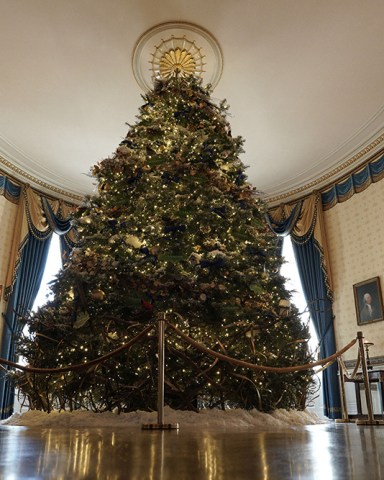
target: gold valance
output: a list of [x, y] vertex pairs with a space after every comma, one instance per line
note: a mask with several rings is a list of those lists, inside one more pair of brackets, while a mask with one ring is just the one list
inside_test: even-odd
[[278, 225], [286, 224], [285, 234], [290, 234], [293, 241], [301, 244], [307, 242], [313, 235], [316, 246], [319, 251], [321, 259], [322, 267], [330, 294], [332, 290], [331, 271], [325, 229], [323, 212], [320, 194], [315, 191], [312, 195], [295, 203], [282, 204], [272, 209], [268, 212], [270, 219], [270, 223]]
[[[5, 283], [5, 293], [8, 297], [15, 281], [22, 250], [30, 233], [39, 239], [43, 240], [50, 236], [53, 230], [46, 212], [43, 205], [44, 200], [48, 202], [54, 215], [59, 215], [64, 218], [69, 218], [70, 214], [74, 211], [77, 205], [70, 205], [60, 199], [49, 199], [45, 197], [40, 193], [34, 190], [28, 185], [22, 185], [18, 201], [18, 207], [12, 239], [12, 247], [9, 255], [9, 259]], [[76, 240], [74, 231], [71, 230], [66, 234], [74, 244]]]

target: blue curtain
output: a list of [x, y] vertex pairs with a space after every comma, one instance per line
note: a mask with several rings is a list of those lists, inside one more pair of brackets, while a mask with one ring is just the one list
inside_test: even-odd
[[[334, 331], [332, 305], [332, 294], [330, 290], [329, 281], [325, 267], [324, 252], [321, 242], [321, 232], [322, 228], [320, 224], [321, 213], [319, 209], [319, 196], [316, 194], [305, 201], [300, 201], [294, 206], [281, 206], [269, 212], [268, 221], [272, 230], [278, 235], [286, 235], [290, 234], [304, 294], [319, 341], [321, 359], [336, 353], [336, 345]], [[334, 364], [323, 372], [323, 384], [324, 414], [330, 418], [341, 418], [341, 405], [337, 369], [338, 365]]]
[[[0, 348], [0, 357], [12, 361], [16, 361], [15, 354], [16, 343], [22, 331], [39, 289], [45, 268], [53, 232], [61, 235], [62, 255], [68, 257], [71, 249], [75, 245], [74, 234], [68, 213], [64, 219], [60, 207], [56, 214], [47, 199], [36, 193], [22, 197], [20, 191], [16, 189], [0, 175], [0, 190], [18, 201], [22, 198], [26, 198], [25, 207], [25, 213], [28, 220], [29, 231], [27, 237], [22, 239], [19, 248], [19, 258], [15, 268], [14, 279], [9, 291], [7, 310], [3, 315], [4, 325]], [[14, 393], [14, 388], [12, 380], [4, 370], [0, 370], [0, 416], [3, 420], [13, 413]], [[33, 220], [34, 216], [30, 214], [30, 207], [35, 212], [40, 212], [40, 217], [36, 218], [38, 225], [34, 225]]]
[[[32, 307], [40, 286], [45, 267], [52, 235], [42, 240], [36, 238], [30, 233], [24, 246], [21, 256], [20, 265], [12, 293], [8, 301], [6, 313], [4, 315], [4, 328], [2, 337], [0, 357], [13, 361], [15, 360], [15, 341], [19, 336], [25, 324], [25, 319]], [[14, 393], [14, 388], [13, 383], [4, 371], [1, 371], [0, 378], [0, 391], [1, 419], [7, 418], [13, 413]]]
[[[313, 236], [306, 242], [301, 244], [293, 241], [293, 248], [304, 293], [313, 324], [319, 340], [320, 352], [320, 357], [325, 358], [335, 353], [336, 347], [333, 322], [332, 303], [328, 296], [326, 284], [324, 280], [324, 273], [321, 267], [322, 262], [319, 248]], [[323, 385], [324, 415], [332, 419], [341, 418], [341, 406], [337, 364], [333, 363], [330, 367], [323, 371]]]

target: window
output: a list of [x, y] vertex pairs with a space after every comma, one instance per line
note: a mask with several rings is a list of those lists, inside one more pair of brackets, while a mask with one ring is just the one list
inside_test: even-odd
[[62, 264], [60, 246], [60, 238], [58, 234], [53, 234], [52, 237], [50, 248], [44, 273], [38, 294], [37, 295], [33, 306], [32, 311], [35, 311], [38, 307], [43, 305], [47, 302], [51, 295], [49, 289], [49, 285], [61, 268]]
[[309, 344], [312, 352], [317, 349], [318, 341], [317, 336], [311, 321], [303, 291], [299, 274], [293, 250], [291, 238], [288, 236], [284, 238], [282, 254], [286, 262], [282, 265], [281, 274], [287, 279], [286, 284], [287, 289], [292, 293], [291, 301], [298, 309], [301, 315], [301, 318], [304, 323], [308, 323], [311, 337]]
[[[44, 305], [49, 299], [51, 295], [49, 288], [49, 285], [62, 266], [60, 246], [60, 238], [57, 234], [53, 234], [48, 255], [45, 269], [38, 294], [37, 295], [31, 311], [36, 311], [38, 307]], [[15, 389], [14, 412], [19, 413], [28, 410], [28, 405], [24, 403], [20, 403], [19, 393], [18, 389]], [[23, 357], [19, 357], [16, 361], [20, 364], [25, 365], [25, 360]], [[28, 324], [24, 328], [24, 333], [28, 334]]]
[[[312, 323], [305, 299], [297, 266], [293, 250], [291, 238], [288, 236], [284, 238], [282, 254], [286, 262], [282, 265], [281, 274], [287, 279], [286, 284], [287, 289], [292, 293], [291, 301], [298, 309], [301, 315], [301, 318], [304, 323], [308, 323], [310, 335], [309, 346], [310, 351], [316, 356], [318, 345], [318, 339]], [[308, 407], [316, 413], [318, 417], [323, 417], [323, 398], [321, 385], [322, 379], [322, 373], [315, 374], [315, 381], [319, 388], [317, 390], [308, 400]]]

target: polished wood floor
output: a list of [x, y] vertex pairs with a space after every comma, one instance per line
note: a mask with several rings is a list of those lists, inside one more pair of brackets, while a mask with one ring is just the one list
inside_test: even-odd
[[180, 431], [149, 431], [133, 428], [41, 429], [34, 427], [0, 426], [0, 480], [33, 480], [37, 479], [68, 480], [224, 480], [305, 480], [341, 480], [345, 479], [368, 480], [384, 479], [384, 426], [358, 426], [354, 424], [336, 424], [332, 424], [298, 427], [276, 431], [257, 432], [250, 429], [238, 431], [211, 431], [180, 427]]

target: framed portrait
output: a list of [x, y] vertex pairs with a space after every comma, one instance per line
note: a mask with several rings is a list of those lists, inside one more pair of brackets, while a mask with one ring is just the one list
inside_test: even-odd
[[379, 277], [375, 277], [353, 285], [357, 322], [358, 325], [363, 325], [374, 322], [383, 320], [383, 306], [381, 289]]

